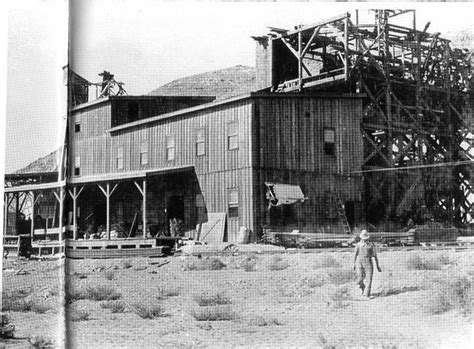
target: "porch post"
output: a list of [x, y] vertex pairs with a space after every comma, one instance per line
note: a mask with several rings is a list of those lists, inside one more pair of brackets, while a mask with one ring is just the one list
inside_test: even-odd
[[110, 184], [111, 183], [107, 182], [106, 187], [106, 227], [107, 239], [110, 240]]
[[146, 179], [144, 179], [143, 182], [143, 190], [142, 194], [143, 198], [142, 217], [142, 222], [143, 238], [146, 239], [147, 226], [146, 215]]
[[76, 216], [77, 212], [77, 189], [74, 185], [73, 190], [73, 196], [72, 194], [73, 204], [73, 240], [77, 240], [77, 220]]
[[61, 186], [60, 188], [59, 197], [59, 241], [62, 242], [63, 240], [63, 225], [64, 205], [64, 187]]
[[118, 186], [118, 183], [114, 185], [114, 186], [111, 191], [110, 186], [110, 182], [105, 183], [107, 184], [105, 190], [99, 183], [98, 185], [101, 191], [102, 191], [106, 198], [106, 227], [107, 239], [110, 240], [110, 197]]
[[32, 212], [31, 217], [31, 237], [33, 240], [34, 234], [34, 226], [35, 208], [35, 192], [33, 191], [31, 191], [32, 198], [31, 201], [31, 208]]
[[15, 226], [17, 236], [19, 233], [18, 228], [18, 224], [19, 206], [19, 192], [17, 192], [16, 195], [16, 199], [15, 216]]
[[7, 193], [5, 193], [4, 198], [4, 231], [3, 229], [4, 234], [3, 235], [5, 236], [7, 232], [8, 222], [8, 216], [9, 198], [9, 194]]

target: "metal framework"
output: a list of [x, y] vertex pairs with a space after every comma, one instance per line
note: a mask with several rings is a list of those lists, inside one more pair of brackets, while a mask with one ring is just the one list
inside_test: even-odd
[[[474, 137], [474, 125], [472, 108], [474, 99], [471, 87], [471, 54], [466, 50], [451, 48], [449, 40], [441, 38], [439, 33], [428, 34], [429, 22], [422, 31], [416, 29], [415, 10], [384, 10], [373, 10], [374, 23], [359, 24], [357, 12], [353, 23], [349, 13], [307, 26], [298, 26], [293, 31], [273, 28], [267, 38], [256, 38], [260, 44], [271, 45], [271, 84], [273, 91], [290, 92], [306, 89], [323, 89], [327, 91], [366, 93], [366, 98], [361, 132], [364, 140], [364, 160], [361, 172], [364, 176], [367, 219], [375, 223], [381, 220], [404, 223], [409, 219], [416, 221], [434, 219], [459, 224], [473, 221]], [[394, 24], [400, 18], [411, 23], [411, 28]]]

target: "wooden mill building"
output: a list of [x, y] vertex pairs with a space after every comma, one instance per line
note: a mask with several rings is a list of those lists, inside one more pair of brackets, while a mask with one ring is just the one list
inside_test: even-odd
[[71, 193], [67, 200], [66, 211], [77, 217], [73, 238], [81, 238], [91, 219], [109, 233], [121, 226], [127, 233], [136, 221], [141, 228], [135, 234], [153, 235], [169, 230], [170, 221], [178, 219], [189, 236], [195, 234], [196, 226], [216, 216], [225, 217], [227, 229], [222, 239], [229, 242], [237, 241], [240, 228], [245, 227], [258, 234], [264, 226], [287, 231], [294, 229], [311, 232], [321, 232], [321, 228], [342, 232], [336, 211], [337, 201], [345, 203], [349, 222], [353, 224], [362, 219], [362, 177], [352, 173], [360, 170], [362, 158], [362, 140], [359, 133], [362, 111], [362, 100], [359, 94], [285, 93], [256, 92], [224, 100], [214, 101], [208, 97], [111, 96], [71, 107], [69, 115], [68, 156], [68, 189]]

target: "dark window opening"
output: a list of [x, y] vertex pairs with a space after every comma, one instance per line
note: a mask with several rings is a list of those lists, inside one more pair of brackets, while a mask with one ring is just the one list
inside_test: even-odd
[[234, 122], [227, 124], [228, 129], [227, 130], [227, 149], [230, 150], [235, 150], [239, 149], [239, 128], [238, 130], [239, 125], [238, 122]]
[[128, 105], [128, 118], [130, 122], [137, 121], [139, 118], [139, 104], [135, 102], [129, 102]]
[[196, 132], [196, 156], [202, 156], [206, 155], [205, 129], [198, 129]]
[[81, 165], [80, 160], [80, 156], [76, 156], [75, 158], [74, 165], [74, 174], [75, 176], [79, 176], [80, 174], [80, 169]]
[[75, 133], [77, 133], [81, 132], [81, 124], [78, 122], [75, 123], [74, 131], [75, 129]]
[[235, 218], [239, 217], [239, 193], [238, 189], [234, 188], [229, 190], [229, 194], [228, 213], [228, 217], [231, 218]]
[[336, 155], [335, 140], [335, 129], [333, 128], [325, 128], [324, 131], [324, 153], [327, 155]]

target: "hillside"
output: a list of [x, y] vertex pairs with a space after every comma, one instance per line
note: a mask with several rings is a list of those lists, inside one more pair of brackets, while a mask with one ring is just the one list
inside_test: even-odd
[[60, 148], [43, 157], [39, 158], [31, 163], [25, 167], [16, 171], [15, 173], [18, 174], [34, 173], [57, 172], [58, 170], [58, 165], [60, 154]]
[[160, 95], [167, 96], [176, 95], [199, 96], [216, 96], [217, 99], [221, 99], [250, 92], [255, 89], [256, 69], [253, 67], [239, 65], [232, 67], [223, 69], [190, 76], [175, 80], [155, 89], [148, 94], [153, 95]]

